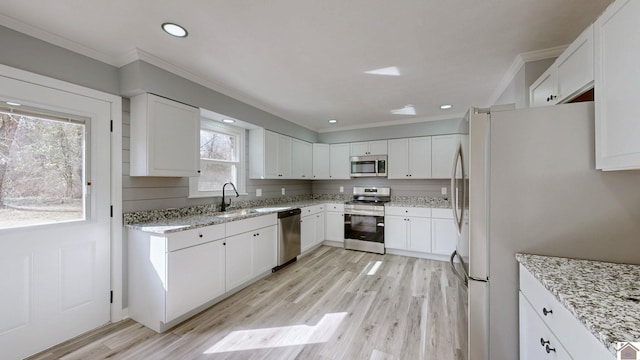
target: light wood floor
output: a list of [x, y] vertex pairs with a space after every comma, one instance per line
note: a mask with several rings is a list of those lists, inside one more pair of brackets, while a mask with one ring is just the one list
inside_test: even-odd
[[[466, 335], [466, 293], [461, 293], [448, 263], [390, 255], [379, 255], [323, 246], [297, 262], [263, 279], [163, 334], [158, 334], [131, 320], [109, 325], [36, 355], [29, 359], [278, 359], [376, 359], [438, 359], [467, 359], [466, 348]], [[379, 266], [375, 274], [369, 275], [378, 262]]]

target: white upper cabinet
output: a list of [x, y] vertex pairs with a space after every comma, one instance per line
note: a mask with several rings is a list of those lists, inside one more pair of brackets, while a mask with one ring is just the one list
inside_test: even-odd
[[249, 147], [250, 178], [255, 179], [280, 179], [292, 177], [292, 144], [293, 138], [260, 128], [250, 130]]
[[350, 147], [348, 143], [343, 144], [330, 144], [330, 179], [350, 179], [350, 161], [349, 157]]
[[380, 141], [359, 142], [355, 143], [351, 143], [350, 152], [350, 156], [355, 156], [378, 155], [387, 155], [387, 140], [378, 140]]
[[640, 61], [640, 47], [637, 42], [640, 37], [640, 0], [617, 0], [604, 12], [594, 25], [595, 65], [595, 80], [596, 160], [596, 168], [606, 170], [640, 169], [640, 108], [638, 104], [638, 87], [640, 83], [640, 72], [638, 68]]
[[418, 138], [410, 138], [389, 140], [388, 169], [388, 179], [424, 179], [431, 178], [432, 155], [431, 150], [431, 137], [420, 137]]
[[554, 63], [557, 68], [557, 80], [558, 102], [564, 102], [571, 99], [593, 87], [594, 79], [594, 58], [593, 35], [593, 25], [591, 25], [560, 55]]
[[544, 72], [530, 87], [530, 107], [536, 107], [554, 105], [557, 103], [557, 69], [554, 64]]
[[198, 176], [199, 164], [199, 144], [200, 112], [198, 108], [193, 107], [154, 95], [145, 93], [131, 98], [131, 123], [130, 176], [186, 177]]
[[308, 142], [297, 139], [291, 139], [291, 154], [292, 158], [291, 173], [293, 178], [298, 179], [312, 179], [312, 144]]
[[447, 179], [451, 178], [453, 162], [460, 139], [460, 135], [445, 135], [441, 136], [433, 136], [431, 142], [432, 140], [432, 178]]
[[594, 79], [594, 56], [593, 33], [593, 26], [589, 26], [556, 60], [530, 87], [530, 106], [535, 107], [552, 105], [569, 101], [593, 87]]
[[313, 175], [313, 179], [317, 180], [321, 180], [330, 179], [330, 145], [326, 144], [314, 143], [312, 147], [312, 159]]

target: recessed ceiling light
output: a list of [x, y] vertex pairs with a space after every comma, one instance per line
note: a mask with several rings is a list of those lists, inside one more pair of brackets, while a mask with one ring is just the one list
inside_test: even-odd
[[182, 38], [187, 37], [188, 33], [186, 29], [183, 27], [179, 25], [172, 23], [163, 23], [162, 25], [162, 29], [167, 33], [173, 36]]
[[222, 120], [222, 122], [227, 123], [235, 123], [235, 120], [226, 118]]
[[452, 107], [452, 105], [450, 104], [444, 104], [440, 106], [440, 109], [444, 110], [451, 109]]
[[21, 106], [21, 104], [19, 103], [7, 101], [6, 104], [12, 106]]
[[391, 113], [397, 115], [416, 115], [416, 111], [413, 105], [406, 105], [406, 106], [400, 109], [397, 109], [391, 110]]
[[331, 124], [334, 124], [338, 122], [336, 119], [330, 119], [327, 121]]
[[369, 71], [364, 72], [370, 74], [378, 75], [393, 76], [398, 76], [400, 75], [399, 70], [396, 66], [390, 66], [392, 67], [388, 67]]

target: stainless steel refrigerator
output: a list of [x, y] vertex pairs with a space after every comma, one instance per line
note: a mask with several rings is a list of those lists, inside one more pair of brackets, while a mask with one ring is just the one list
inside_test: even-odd
[[459, 274], [461, 287], [468, 283], [468, 320], [469, 360], [512, 360], [518, 358], [518, 266], [514, 256], [518, 252], [606, 261], [640, 264], [640, 171], [601, 172], [595, 169], [594, 126], [594, 103], [588, 102], [520, 110], [483, 112], [472, 108], [469, 114], [469, 152], [464, 145], [459, 147], [458, 163], [468, 161], [468, 177], [464, 170], [467, 166], [454, 166], [452, 178], [452, 203], [460, 234], [456, 251], [452, 256], [452, 265]]

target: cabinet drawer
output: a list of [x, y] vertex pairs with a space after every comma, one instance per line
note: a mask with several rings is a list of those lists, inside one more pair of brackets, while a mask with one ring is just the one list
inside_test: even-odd
[[520, 290], [522, 294], [531, 305], [538, 316], [561, 341], [563, 345], [569, 352], [573, 358], [580, 359], [614, 359], [613, 354], [609, 352], [603, 344], [599, 342], [593, 334], [574, 316], [527, 270], [522, 266], [520, 266]]
[[435, 209], [431, 209], [431, 217], [435, 218], [448, 219], [453, 219], [453, 216], [452, 209], [448, 208], [433, 208]]
[[187, 230], [169, 234], [167, 236], [167, 251], [169, 252], [189, 247], [208, 242], [224, 238], [225, 236], [225, 228], [224, 224], [219, 224], [195, 229]]
[[400, 207], [390, 206], [385, 208], [385, 215], [409, 216], [420, 217], [431, 217], [431, 213], [432, 209], [431, 208], [409, 207]]
[[301, 215], [302, 217], [310, 215], [313, 215], [324, 211], [325, 207], [325, 204], [321, 204], [317, 205], [309, 206], [301, 208]]
[[519, 295], [520, 319], [520, 360], [567, 359], [572, 359], [569, 354], [552, 332], [545, 324], [536, 313], [535, 309], [531, 306], [521, 292]]
[[232, 236], [246, 232], [265, 227], [277, 224], [277, 214], [270, 214], [266, 215], [242, 220], [233, 221], [226, 223], [226, 237]]
[[329, 204], [326, 204], [325, 207], [327, 211], [332, 212], [344, 212], [344, 204], [340, 203], [333, 203]]

